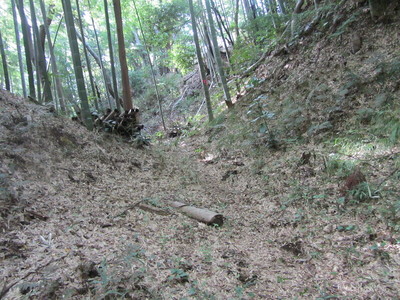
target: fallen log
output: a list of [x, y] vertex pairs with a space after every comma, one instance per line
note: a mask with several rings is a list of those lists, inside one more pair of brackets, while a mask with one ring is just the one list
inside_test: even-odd
[[[169, 205], [189, 217], [208, 225], [214, 225], [223, 226], [223, 215], [206, 209], [190, 206], [180, 202], [176, 201], [168, 201]], [[130, 209], [137, 208], [141, 209], [148, 212], [153, 213], [164, 216], [175, 214], [169, 210], [168, 207], [162, 208], [156, 207], [152, 205], [144, 204], [142, 199], [141, 200], [129, 206], [121, 213], [117, 214], [114, 218], [124, 216]]]
[[223, 215], [206, 209], [194, 207], [177, 201], [170, 201], [170, 205], [174, 208], [175, 208], [189, 217], [201, 222], [202, 222], [208, 225], [215, 225], [222, 226], [223, 224]]

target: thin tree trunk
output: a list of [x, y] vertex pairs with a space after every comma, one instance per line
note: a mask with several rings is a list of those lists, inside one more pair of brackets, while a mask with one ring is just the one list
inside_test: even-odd
[[154, 85], [156, 93], [156, 95], [159, 107], [161, 119], [162, 119], [162, 123], [164, 131], [168, 130], [167, 129], [165, 122], [162, 106], [161, 99], [159, 94], [158, 87], [155, 75], [155, 73], [151, 59], [149, 49], [148, 50], [146, 39], [143, 30], [140, 16], [139, 16], [135, 1], [133, 0], [134, 7], [138, 20], [141, 33], [146, 51], [151, 70]]
[[[96, 110], [98, 111], [99, 109], [96, 93], [95, 88], [92, 71], [90, 61], [87, 52], [86, 47], [83, 47], [85, 59], [86, 61], [87, 70], [89, 75], [89, 79], [92, 93], [92, 98], [93, 98]], [[76, 0], [76, 6], [78, 17], [78, 22], [82, 39], [83, 44], [85, 44], [85, 39], [82, 22], [81, 14], [80, 9], [79, 2], [80, 1]]]
[[[50, 102], [53, 100], [52, 96], [50, 83], [47, 72], [46, 67], [46, 63], [44, 51], [40, 42], [40, 38], [39, 31], [37, 26], [37, 22], [35, 9], [33, 0], [30, 0], [31, 13], [32, 23], [35, 38], [36, 50], [37, 55], [36, 60], [38, 68], [37, 72], [39, 75], [40, 80], [38, 80], [43, 82], [44, 102]], [[38, 83], [38, 87], [40, 86]], [[39, 88], [38, 91], [39, 93]]]
[[30, 28], [28, 24], [23, 4], [24, 0], [19, 0], [18, 4], [18, 8], [20, 15], [21, 21], [21, 25], [23, 36], [24, 45], [26, 62], [28, 75], [29, 91], [29, 95], [32, 99], [36, 99], [36, 94], [34, 77], [30, 47]]
[[226, 42], [226, 38], [225, 38], [223, 29], [221, 23], [223, 22], [221, 17], [218, 19], [217, 9], [215, 7], [215, 3], [214, 5], [213, 0], [210, 0], [212, 5], [214, 9], [214, 13], [216, 17], [217, 27], [218, 25], [219, 32], [221, 36], [226, 53], [226, 55], [229, 67], [231, 65], [230, 60], [230, 55], [228, 47]]
[[277, 27], [275, 20], [274, 14], [275, 12], [276, 11], [274, 6], [272, 0], [268, 0], [270, 14], [274, 28], [276, 29]]
[[107, 34], [109, 51], [111, 67], [111, 71], [113, 86], [113, 90], [114, 98], [116, 103], [116, 107], [120, 110], [120, 105], [118, 93], [118, 88], [117, 83], [114, 59], [113, 46], [111, 35], [111, 30], [110, 26], [109, 17], [108, 7], [107, 0], [104, 0], [104, 6], [106, 21]]
[[[104, 65], [101, 59], [99, 59], [98, 62], [100, 68], [102, 72], [102, 76], [108, 102], [110, 108], [112, 107], [110, 97], [110, 93], [107, 84], [110, 84], [109, 81], [107, 83], [106, 76], [107, 76], [106, 73], [104, 66]], [[93, 17], [91, 14], [91, 19], [93, 30], [95, 34], [96, 44], [97, 44], [98, 52], [100, 58], [102, 57], [102, 53], [99, 41], [98, 36]], [[90, 0], [88, 0], [89, 12], [91, 9], [90, 4]], [[103, 107], [102, 102], [100, 100], [100, 105], [102, 109]], [[85, 44], [84, 46], [86, 48], [87, 48]], [[88, 51], [90, 50], [88, 49], [87, 49]]]
[[25, 83], [24, 68], [20, 42], [20, 38], [18, 26], [18, 21], [17, 17], [16, 8], [14, 0], [11, 0], [12, 9], [14, 26], [16, 41], [18, 56], [19, 68], [21, 79], [21, 83], [24, 97], [27, 97], [26, 82]]
[[207, 107], [208, 117], [208, 118], [210, 122], [214, 119], [213, 114], [209, 91], [207, 79], [205, 71], [204, 64], [201, 53], [197, 30], [197, 25], [195, 17], [193, 5], [193, 1], [189, 0], [189, 6], [191, 18], [193, 37], [196, 49], [196, 53], [199, 66], [199, 69], [201, 77], [203, 89]]
[[38, 100], [41, 104], [43, 99], [42, 97], [41, 84], [42, 84], [41, 77], [41, 72], [39, 64], [39, 56], [38, 52], [39, 50], [38, 41], [37, 36], [38, 38], [38, 30], [36, 20], [36, 14], [34, 10], [33, 1], [29, 0], [30, 8], [31, 19], [32, 29], [33, 43], [31, 36], [30, 39], [31, 39], [30, 43], [32, 50], [33, 63], [34, 63], [36, 71], [36, 78], [37, 98], [37, 102]]
[[213, 61], [215, 61], [215, 56], [212, 42], [209, 34], [207, 25], [204, 22], [203, 24], [203, 33], [204, 37], [203, 39], [206, 45], [211, 58], [212, 58]]
[[[216, 64], [215, 59], [213, 53], [211, 41], [209, 38], [208, 30], [207, 29], [206, 24], [199, 24], [199, 27], [198, 27], [201, 38], [202, 36], [201, 40], [204, 42], [206, 47], [202, 47], [203, 54], [202, 58], [206, 58], [207, 63], [204, 65], [207, 65], [209, 70], [211, 80], [212, 82], [215, 78], [217, 82], [218, 80], [216, 74], [217, 73], [215, 69]], [[205, 17], [205, 15], [203, 19], [204, 21]]]
[[[100, 56], [86, 43], [84, 45], [99, 67], [102, 68], [106, 87], [106, 89], [111, 96], [115, 99], [117, 98], [114, 94], [114, 90], [112, 85], [110, 76], [107, 74], [111, 72], [107, 70], [106, 70], [104, 66], [103, 62]], [[82, 43], [82, 39], [79, 33], [77, 31], [77, 37]], [[111, 109], [111, 101], [109, 104]]]
[[70, 0], [63, 0], [63, 6], [68, 36], [72, 57], [74, 67], [75, 77], [78, 89], [78, 92], [81, 104], [81, 116], [84, 123], [89, 130], [93, 130], [93, 125], [89, 107], [89, 105], [85, 85], [82, 67], [78, 44], [74, 25], [74, 21], [72, 11]]
[[59, 100], [60, 110], [64, 113], [66, 112], [65, 103], [62, 86], [61, 80], [59, 75], [58, 74], [58, 69], [55, 56], [54, 53], [54, 45], [52, 44], [51, 37], [48, 25], [47, 19], [47, 15], [45, 7], [43, 0], [40, 0], [40, 4], [44, 21], [44, 30], [47, 37], [48, 46], [49, 48], [50, 56], [52, 71], [53, 74], [55, 79], [55, 86], [57, 95]]
[[245, 11], [246, 16], [248, 21], [250, 22], [254, 20], [255, 18], [253, 14], [253, 13], [250, 2], [248, 1], [250, 0], [243, 0], [243, 4]]
[[5, 82], [6, 88], [6, 90], [10, 91], [11, 90], [11, 86], [10, 81], [8, 69], [6, 55], [5, 51], [5, 47], [2, 36], [1, 31], [0, 32], [0, 49], [2, 60], [3, 69]]
[[285, 3], [284, 0], [277, 0], [280, 10], [281, 13], [285, 15], [287, 14], [286, 9]]
[[240, 38], [239, 37], [239, 26], [238, 22], [239, 18], [239, 10], [240, 6], [239, 4], [239, 0], [236, 0], [234, 20], [235, 27], [236, 39]]
[[217, 64], [217, 69], [220, 76], [221, 82], [225, 97], [225, 102], [228, 108], [232, 108], [233, 104], [230, 97], [230, 94], [223, 67], [220, 53], [219, 48], [217, 41], [217, 38], [213, 20], [212, 17], [211, 9], [209, 0], [205, 0], [207, 13], [208, 17], [208, 22], [209, 22], [212, 40], [214, 52]]
[[125, 110], [129, 110], [133, 108], [132, 99], [131, 87], [130, 87], [128, 67], [127, 65], [126, 56], [125, 44], [123, 30], [123, 26], [121, 10], [120, 0], [113, 0], [114, 11], [116, 23], [117, 31], [119, 59], [120, 63], [122, 84], [123, 100]]
[[234, 45], [234, 42], [230, 33], [230, 32], [222, 18], [221, 14], [220, 13], [216, 7], [214, 3], [213, 3], [212, 7], [215, 14], [218, 25], [220, 27], [220, 31], [222, 35], [223, 33], [222, 27], [226, 33], [230, 43], [232, 44], [230, 45]]
[[258, 13], [257, 13], [259, 9], [256, 1], [254, 0], [249, 0], [251, 11], [252, 14], [254, 19], [256, 19], [258, 15]]

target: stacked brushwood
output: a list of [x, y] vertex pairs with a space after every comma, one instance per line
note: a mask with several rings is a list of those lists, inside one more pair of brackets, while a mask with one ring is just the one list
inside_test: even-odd
[[[92, 118], [95, 129], [100, 130], [107, 132], [117, 134], [129, 138], [135, 137], [139, 135], [144, 126], [139, 122], [139, 108], [132, 108], [132, 109], [121, 112], [117, 109], [112, 110], [108, 108], [102, 116], [96, 112], [91, 113]], [[78, 116], [73, 118], [75, 121], [80, 121], [80, 117], [78, 113]]]

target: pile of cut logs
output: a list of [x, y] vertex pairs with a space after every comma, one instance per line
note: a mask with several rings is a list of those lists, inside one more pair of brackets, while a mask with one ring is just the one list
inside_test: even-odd
[[[91, 114], [93, 122], [95, 128], [102, 130], [106, 132], [113, 133], [126, 137], [133, 137], [138, 135], [144, 126], [139, 123], [139, 108], [131, 108], [133, 109], [123, 111], [122, 113], [117, 109], [112, 110], [108, 108], [102, 116], [96, 112], [92, 112]], [[80, 121], [81, 119], [79, 113], [78, 116], [73, 118], [73, 120]]]

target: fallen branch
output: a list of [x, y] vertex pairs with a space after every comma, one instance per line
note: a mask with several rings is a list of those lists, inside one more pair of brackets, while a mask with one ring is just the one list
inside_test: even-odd
[[253, 72], [263, 63], [267, 56], [268, 57], [271, 53], [271, 51], [269, 50], [265, 52], [264, 52], [257, 62], [256, 62], [247, 69], [242, 73], [241, 78], [243, 78], [249, 76], [249, 74]]
[[143, 204], [139, 204], [138, 207], [143, 210], [160, 215], [167, 216], [165, 215], [170, 215], [173, 214], [163, 209], [159, 208], [149, 205]]
[[125, 215], [128, 211], [134, 208], [135, 208], [143, 202], [145, 200], [140, 200], [133, 204], [128, 206], [125, 210], [118, 214], [113, 217], [114, 218], [121, 217]]

